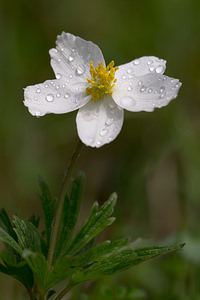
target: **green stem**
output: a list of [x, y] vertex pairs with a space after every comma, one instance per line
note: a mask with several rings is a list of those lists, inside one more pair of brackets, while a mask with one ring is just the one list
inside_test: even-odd
[[30, 299], [30, 300], [34, 300], [35, 298], [31, 288], [29, 287], [27, 287], [27, 291], [29, 295]]
[[73, 286], [74, 285], [70, 285], [70, 283], [66, 288], [61, 291], [60, 294], [58, 294], [54, 300], [60, 300], [70, 291]]
[[69, 180], [74, 167], [77, 160], [80, 154], [83, 144], [81, 141], [79, 141], [72, 156], [65, 173], [64, 176], [60, 192], [58, 199], [57, 207], [55, 216], [53, 228], [52, 230], [50, 242], [48, 256], [49, 270], [51, 267], [53, 262], [53, 258], [55, 251], [56, 244], [60, 226], [62, 215], [63, 206]]

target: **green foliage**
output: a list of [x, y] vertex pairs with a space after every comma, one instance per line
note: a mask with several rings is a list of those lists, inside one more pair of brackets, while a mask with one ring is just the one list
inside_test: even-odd
[[[153, 247], [136, 249], [134, 244], [128, 239], [117, 240], [112, 242], [107, 241], [95, 246], [94, 239], [100, 232], [114, 221], [112, 215], [117, 199], [116, 193], [113, 193], [101, 207], [95, 202], [91, 210], [89, 217], [73, 237], [79, 214], [81, 199], [85, 178], [83, 173], [79, 172], [76, 178], [71, 181], [71, 189], [69, 195], [65, 195], [64, 212], [63, 210], [62, 222], [55, 252], [56, 253], [53, 265], [50, 265], [48, 261], [48, 249], [56, 202], [51, 196], [47, 185], [40, 177], [40, 185], [42, 192], [41, 200], [44, 211], [45, 231], [46, 240], [38, 230], [39, 220], [34, 215], [27, 222], [16, 216], [13, 217], [14, 229], [4, 209], [0, 215], [0, 239], [6, 245], [10, 247], [1, 254], [2, 265], [0, 263], [0, 271], [17, 279], [26, 286], [29, 293], [33, 293], [33, 286], [37, 288], [37, 292], [41, 300], [46, 294], [46, 299], [50, 299], [53, 294], [56, 298], [54, 299], [61, 299], [70, 288], [82, 282], [114, 274], [125, 270], [140, 263], [175, 250], [181, 249], [184, 245], [164, 247]], [[54, 290], [55, 285], [68, 280], [69, 286], [60, 291]], [[116, 299], [122, 299], [126, 293], [123, 289], [117, 289], [116, 294]], [[142, 299], [136, 297], [131, 299]]]
[[110, 217], [113, 211], [114, 207], [116, 203], [117, 197], [116, 193], [113, 193], [109, 198], [107, 202], [98, 210], [99, 206], [98, 202], [95, 202], [92, 208], [90, 215], [88, 219], [79, 231], [69, 247], [65, 253], [73, 255], [77, 253], [94, 237], [98, 234], [106, 227], [111, 224], [112, 224], [115, 219]]
[[43, 179], [43, 178], [39, 176], [39, 183], [41, 190], [42, 194], [40, 195], [39, 195], [42, 205], [44, 217], [45, 227], [46, 235], [47, 245], [48, 247], [50, 239], [52, 224], [55, 213], [56, 205], [56, 199], [52, 198], [49, 188], [47, 184]]
[[57, 251], [57, 255], [58, 255], [63, 251], [65, 250], [67, 245], [70, 241], [72, 237], [78, 217], [79, 212], [80, 208], [82, 194], [85, 181], [85, 176], [83, 172], [79, 172], [76, 178], [72, 179], [70, 196], [66, 195], [64, 204], [63, 209], [63, 217], [61, 231], [58, 242]]
[[15, 228], [14, 229], [23, 248], [24, 249], [28, 249], [36, 253], [44, 254], [46, 257], [47, 253], [47, 247], [45, 242], [42, 236], [37, 229], [33, 224], [20, 219], [16, 216], [14, 216], [14, 218], [13, 222], [15, 226]]

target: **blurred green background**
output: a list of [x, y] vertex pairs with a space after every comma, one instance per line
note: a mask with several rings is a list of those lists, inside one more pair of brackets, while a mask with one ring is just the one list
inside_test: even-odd
[[[111, 192], [115, 191], [120, 195], [115, 213], [117, 220], [103, 235], [102, 239], [120, 238], [126, 236], [149, 238], [153, 243], [161, 245], [174, 244], [181, 242], [187, 243], [183, 251], [143, 264], [116, 276], [82, 286], [73, 291], [71, 299], [78, 300], [109, 299], [200, 300], [200, 137], [200, 4], [200, 0], [72, 0], [16, 0], [0, 0], [0, 34], [1, 38], [0, 57], [0, 206], [6, 208], [10, 214], [16, 214], [27, 219], [33, 213], [42, 216], [41, 208], [37, 195], [38, 189], [37, 178], [40, 173], [50, 185], [54, 196], [58, 193], [64, 169], [77, 141], [77, 134], [75, 122], [76, 112], [60, 115], [48, 115], [38, 119], [31, 116], [23, 105], [23, 88], [29, 85], [39, 83], [54, 77], [49, 61], [48, 50], [55, 45], [56, 36], [63, 31], [69, 32], [94, 42], [101, 48], [107, 62], [114, 60], [116, 65], [122, 64], [145, 55], [153, 55], [168, 60], [166, 75], [180, 79], [183, 83], [178, 98], [162, 109], [157, 109], [152, 113], [136, 113], [126, 112], [123, 129], [115, 141], [99, 149], [84, 148], [77, 167], [86, 173], [87, 178], [80, 218], [80, 223], [86, 217], [93, 201], [97, 200], [102, 204]], [[23, 287], [15, 280], [0, 274], [0, 300], [27, 300]]]

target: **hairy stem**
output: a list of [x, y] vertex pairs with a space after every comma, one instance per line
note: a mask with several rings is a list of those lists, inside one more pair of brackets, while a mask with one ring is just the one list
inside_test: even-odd
[[57, 207], [55, 216], [54, 223], [52, 230], [50, 242], [48, 255], [49, 269], [51, 268], [53, 261], [53, 256], [54, 256], [57, 239], [59, 232], [60, 225], [62, 216], [62, 211], [67, 188], [72, 171], [79, 156], [83, 145], [84, 144], [80, 141], [79, 141], [72, 156], [65, 173], [64, 176], [60, 192], [58, 199]]

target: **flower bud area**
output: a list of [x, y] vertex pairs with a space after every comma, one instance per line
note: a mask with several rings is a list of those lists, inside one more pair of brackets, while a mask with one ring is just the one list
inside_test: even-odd
[[91, 60], [90, 65], [90, 69], [91, 79], [87, 78], [88, 83], [90, 84], [86, 89], [86, 94], [88, 95], [92, 95], [91, 101], [97, 102], [100, 99], [105, 95], [108, 94], [112, 95], [113, 93], [112, 89], [117, 81], [117, 79], [115, 79], [115, 73], [118, 69], [118, 67], [114, 67], [114, 61], [111, 61], [109, 65], [105, 68], [103, 65], [103, 63], [99, 63], [99, 66], [96, 68], [94, 68], [93, 63]]

